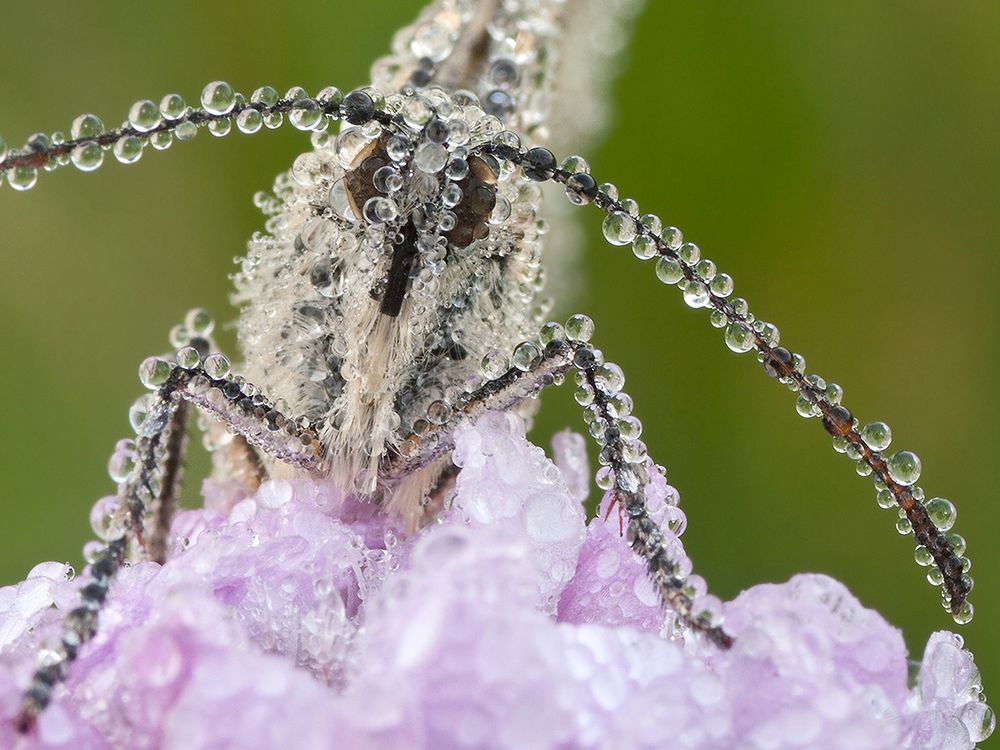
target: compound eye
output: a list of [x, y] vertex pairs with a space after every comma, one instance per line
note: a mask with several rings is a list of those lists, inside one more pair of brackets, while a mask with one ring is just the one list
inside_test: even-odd
[[375, 174], [390, 163], [384, 144], [379, 140], [372, 142], [361, 151], [355, 159], [350, 170], [346, 175], [346, 195], [351, 210], [356, 218], [362, 218], [363, 208], [368, 200], [381, 194], [375, 185]]
[[456, 216], [456, 224], [446, 235], [447, 241], [457, 248], [465, 248], [475, 240], [484, 239], [489, 233], [489, 218], [496, 204], [496, 186], [498, 170], [497, 165], [480, 156], [472, 156], [467, 161], [469, 167], [467, 176], [456, 183], [462, 189], [462, 200], [452, 209]]

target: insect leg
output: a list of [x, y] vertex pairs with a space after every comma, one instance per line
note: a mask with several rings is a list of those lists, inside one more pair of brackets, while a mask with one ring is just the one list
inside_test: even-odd
[[593, 331], [593, 322], [585, 316], [575, 315], [567, 323], [566, 329], [551, 323], [542, 329], [543, 348], [532, 342], [521, 343], [513, 352], [514, 366], [460, 398], [453, 407], [449, 420], [428, 420], [428, 428], [404, 438], [399, 457], [385, 472], [384, 481], [387, 485], [447, 454], [454, 446], [455, 426], [470, 422], [489, 410], [505, 410], [557, 382], [572, 368], [577, 372], [578, 400], [584, 407], [590, 433], [600, 445], [599, 487], [611, 491], [627, 517], [627, 538], [632, 549], [643, 559], [662, 601], [682, 623], [723, 649], [730, 648], [734, 639], [722, 629], [718, 600], [689, 589], [686, 584], [691, 562], [685, 557], [672, 558], [664, 536], [648, 512], [645, 488], [651, 463], [639, 438], [641, 423], [631, 415], [631, 399], [621, 391], [625, 379], [619, 367], [604, 361], [603, 354], [588, 343]]
[[90, 567], [88, 583], [81, 589], [81, 605], [66, 615], [57, 656], [35, 671], [16, 722], [22, 732], [30, 731], [39, 713], [49, 704], [55, 686], [65, 678], [70, 663], [75, 660], [81, 647], [96, 635], [99, 614], [115, 575], [127, 561], [134, 546], [145, 549], [146, 557], [162, 562], [166, 555], [167, 533], [177, 498], [184, 445], [187, 412], [191, 404], [218, 419], [246, 445], [306, 471], [318, 470], [323, 452], [315, 430], [304, 420], [288, 419], [255, 387], [230, 374], [228, 362], [221, 354], [210, 354], [203, 360], [196, 346], [186, 346], [177, 352], [176, 362], [152, 356], [140, 365], [140, 379], [154, 391], [137, 402], [130, 415], [137, 426], [136, 441], [122, 441], [111, 461], [111, 474], [121, 480], [115, 502], [108, 503], [101, 532], [107, 543]]

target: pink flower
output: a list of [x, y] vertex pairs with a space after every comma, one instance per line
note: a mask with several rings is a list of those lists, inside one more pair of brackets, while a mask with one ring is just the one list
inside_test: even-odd
[[[0, 591], [0, 748], [200, 750], [296, 748], [696, 748], [970, 748], [992, 730], [993, 714], [981, 700], [979, 675], [959, 636], [941, 632], [930, 637], [914, 686], [909, 684], [904, 640], [877, 613], [866, 609], [839, 583], [821, 575], [798, 575], [786, 584], [756, 586], [725, 605], [726, 627], [737, 639], [728, 653], [690, 638], [673, 638], [641, 565], [619, 534], [617, 513], [585, 522], [586, 460], [579, 436], [561, 434], [555, 443], [556, 464], [525, 440], [523, 424], [515, 417], [495, 413], [459, 433], [454, 461], [462, 467], [453, 502], [439, 522], [408, 536], [395, 520], [317, 480], [269, 481], [251, 498], [232, 487], [205, 482], [205, 509], [183, 512], [174, 522], [174, 554], [164, 567], [144, 562], [122, 572], [112, 589], [96, 640], [86, 647], [31, 738], [16, 735], [11, 724], [40, 645], [54, 637], [62, 613], [73, 606], [79, 581], [66, 581], [64, 565], [44, 562], [23, 582]], [[678, 551], [685, 521], [674, 490], [655, 472], [649, 489], [653, 513]]]

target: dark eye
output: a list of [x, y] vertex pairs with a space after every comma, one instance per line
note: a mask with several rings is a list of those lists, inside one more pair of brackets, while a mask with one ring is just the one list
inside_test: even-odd
[[360, 166], [347, 172], [346, 177], [346, 193], [352, 211], [357, 218], [361, 218], [363, 214], [363, 209], [369, 199], [382, 194], [375, 186], [375, 176], [377, 171], [391, 163], [382, 141], [374, 141], [357, 156], [356, 163]]
[[489, 233], [488, 219], [496, 204], [496, 183], [498, 169], [481, 156], [473, 156], [468, 159], [468, 174], [456, 184], [462, 189], [462, 200], [452, 209], [456, 216], [456, 224], [446, 235], [449, 243], [458, 248], [464, 248], [476, 240], [485, 238]]

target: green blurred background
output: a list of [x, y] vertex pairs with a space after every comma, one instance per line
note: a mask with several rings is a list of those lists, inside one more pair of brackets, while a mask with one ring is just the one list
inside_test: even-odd
[[[758, 315], [779, 325], [785, 343], [806, 355], [810, 369], [844, 385], [847, 405], [863, 420], [884, 419], [893, 427], [896, 447], [914, 449], [924, 461], [923, 487], [954, 499], [974, 563], [976, 620], [963, 630], [977, 655], [987, 687], [1000, 685], [1000, 620], [997, 481], [998, 298], [995, 289], [1000, 241], [1000, 5], [993, 3], [809, 3], [769, 0], [750, 4], [653, 1], [642, 15], [613, 95], [617, 114], [605, 142], [591, 154], [594, 170], [679, 227], [727, 272]], [[91, 502], [113, 489], [104, 468], [112, 444], [128, 432], [126, 408], [141, 390], [134, 373], [142, 357], [166, 349], [166, 332], [192, 306], [203, 305], [229, 318], [227, 275], [246, 238], [262, 223], [250, 199], [308, 145], [304, 135], [290, 131], [216, 141], [206, 132], [164, 154], [150, 152], [133, 168], [110, 163], [94, 176], [65, 171], [43, 177], [29, 195], [0, 190], [0, 582], [15, 581], [40, 559], [78, 560]], [[912, 542], [893, 531], [894, 514], [877, 509], [871, 488], [830, 445], [820, 426], [795, 416], [792, 396], [763, 375], [753, 359], [730, 354], [702, 311], [692, 311], [627, 251], [604, 246], [596, 212], [587, 213], [586, 288], [566, 304], [597, 319], [597, 344], [625, 369], [652, 454], [667, 467], [691, 521], [685, 541], [700, 570], [724, 598], [760, 581], [781, 581], [800, 570], [834, 575], [905, 631], [911, 649], [919, 649], [930, 631], [952, 624], [912, 559]], [[14, 145], [36, 130], [67, 130], [73, 115], [91, 111], [114, 123], [135, 99], [177, 91], [194, 101], [204, 82], [221, 77], [245, 92], [260, 84], [351, 87], [366, 82], [369, 63], [387, 49], [393, 29], [413, 17], [422, 3], [296, 2], [234, 11], [224, 3], [49, 4], [5, 2], [0, 64], [0, 132]], [[567, 389], [547, 396], [538, 437], [580, 421]]]

